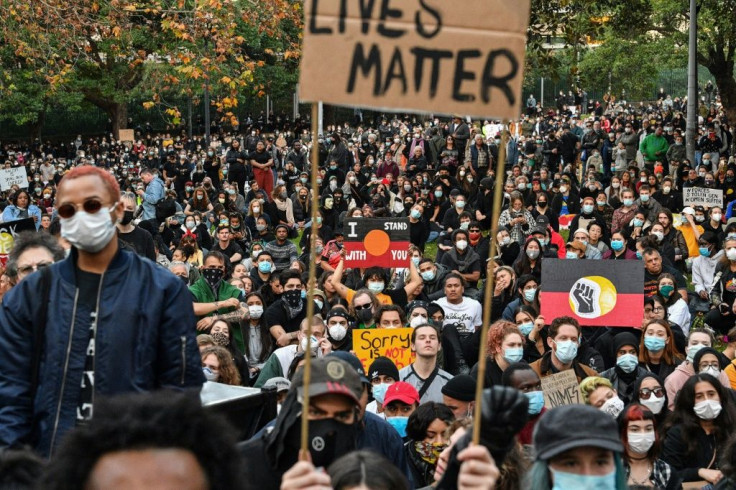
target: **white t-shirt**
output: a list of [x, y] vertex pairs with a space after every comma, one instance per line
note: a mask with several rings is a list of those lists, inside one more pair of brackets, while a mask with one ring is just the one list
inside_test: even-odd
[[444, 326], [460, 323], [464, 325], [464, 329], [458, 328], [458, 333], [474, 333], [477, 327], [482, 325], [482, 309], [481, 305], [478, 301], [464, 296], [460, 303], [456, 304], [449, 303], [446, 297], [442, 297], [434, 302], [443, 308], [445, 313]]

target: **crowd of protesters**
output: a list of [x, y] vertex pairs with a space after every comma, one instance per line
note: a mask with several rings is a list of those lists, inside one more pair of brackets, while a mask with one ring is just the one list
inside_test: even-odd
[[[136, 128], [134, 141], [119, 142], [111, 136], [77, 138], [69, 143], [1, 143], [0, 165], [26, 168], [27, 182], [2, 194], [2, 222], [31, 219], [37, 230], [17, 234], [0, 281], [0, 444], [14, 448], [26, 444], [51, 460], [44, 481], [49, 489], [88, 447], [90, 459], [66, 488], [96, 488], [115, 476], [110, 457], [122, 467], [139, 468], [140, 483], [149, 477], [144, 462], [168, 446], [190, 452], [207, 431], [167, 444], [147, 433], [147, 412], [170, 414], [163, 424], [197, 410], [184, 397], [130, 399], [124, 406], [106, 405], [106, 396], [168, 388], [185, 392], [206, 382], [259, 388], [274, 387], [279, 393], [279, 415], [273, 423], [237, 448], [225, 437], [221, 443], [240, 464], [220, 468], [195, 450], [198, 474], [174, 475], [179, 459], [160, 463], [189, 488], [423, 488], [678, 488], [700, 482], [713, 488], [735, 488], [734, 427], [736, 420], [736, 218], [736, 166], [733, 131], [716, 94], [700, 115], [694, 160], [686, 158], [684, 102], [662, 93], [656, 103], [633, 106], [610, 99], [598, 104], [562, 94], [552, 110], [528, 101], [526, 114], [511, 124], [465, 118], [387, 117], [332, 126], [314, 142], [307, 120], [250, 121], [239, 131], [215, 130], [210, 139]], [[644, 314], [639, 328], [582, 326], [572, 317], [545, 318], [541, 315], [542, 267], [549, 260], [639, 260], [644, 270]], [[343, 244], [345, 218], [406, 217], [410, 225], [410, 261], [405, 269], [347, 269]], [[412, 364], [399, 366], [380, 356], [365, 370], [352, 351], [356, 330], [411, 327]], [[583, 404], [547, 410], [542, 387], [544, 377], [570, 370], [576, 375]], [[473, 420], [480, 342], [486, 344], [483, 417]], [[684, 195], [690, 187], [721, 191], [723, 201], [710, 207], [689, 204]], [[481, 338], [483, 290], [493, 278], [491, 322], [487, 338]], [[298, 462], [300, 418], [309, 416], [310, 462]], [[125, 411], [138, 434], [106, 446], [90, 442], [124, 429]], [[310, 407], [302, 411], [303, 363], [313, 357]], [[499, 222], [492, 222], [494, 186], [504, 187]], [[316, 142], [319, 153], [318, 188], [311, 188], [311, 164]], [[472, 424], [482, 424], [481, 447], [468, 444]], [[307, 281], [312, 251], [316, 256], [317, 281]], [[313, 292], [315, 317], [307, 318], [307, 290]], [[126, 451], [142, 447], [153, 454], [127, 458]], [[496, 162], [504, 154], [504, 175], [496, 175]], [[313, 221], [312, 194], [319, 202]], [[488, 258], [492, 240], [498, 254]]]

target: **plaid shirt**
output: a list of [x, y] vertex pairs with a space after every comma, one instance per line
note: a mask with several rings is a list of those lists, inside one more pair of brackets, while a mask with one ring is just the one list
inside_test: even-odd
[[490, 163], [490, 151], [487, 144], [483, 143], [480, 149], [478, 149], [474, 141], [473, 144], [468, 145], [465, 152], [465, 164], [471, 164], [474, 169], [481, 167], [488, 167]]

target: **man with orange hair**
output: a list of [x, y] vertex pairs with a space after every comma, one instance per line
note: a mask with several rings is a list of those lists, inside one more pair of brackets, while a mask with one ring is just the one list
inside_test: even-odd
[[109, 173], [92, 166], [80, 166], [69, 171], [59, 183], [55, 206], [61, 223], [61, 234], [74, 247], [67, 258], [32, 274], [4, 296], [0, 316], [0, 433], [0, 447], [30, 444], [42, 455], [50, 455], [66, 432], [92, 418], [96, 397], [166, 388], [200, 388], [203, 377], [195, 336], [195, 318], [190, 296], [183, 282], [172, 274], [119, 245], [115, 225], [124, 215], [118, 183]]

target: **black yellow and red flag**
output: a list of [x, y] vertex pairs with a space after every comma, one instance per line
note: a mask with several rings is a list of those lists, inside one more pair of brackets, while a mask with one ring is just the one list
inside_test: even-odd
[[640, 327], [643, 318], [644, 286], [644, 265], [642, 261], [632, 260], [615, 261], [611, 260], [586, 260], [544, 259], [543, 263], [540, 299], [542, 314], [549, 325], [556, 317], [567, 316], [575, 318], [582, 326]]

